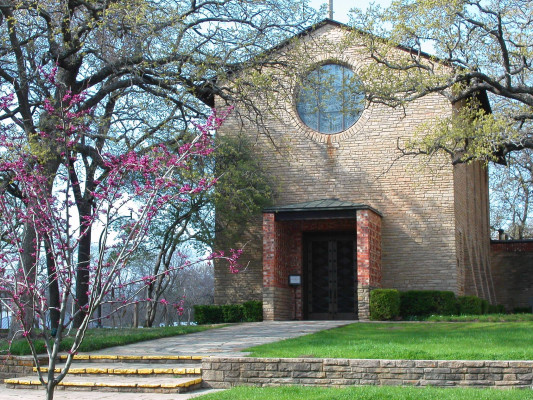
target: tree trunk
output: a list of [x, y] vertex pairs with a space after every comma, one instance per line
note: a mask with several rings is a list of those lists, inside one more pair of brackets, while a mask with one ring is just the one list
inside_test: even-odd
[[[35, 244], [37, 237], [34, 227], [27, 222], [24, 226], [23, 236], [21, 245], [22, 249], [21, 259], [22, 269], [20, 273], [23, 274], [17, 280], [26, 286], [26, 282], [31, 283], [35, 282], [36, 276], [36, 265]], [[9, 341], [15, 339], [17, 335], [17, 332], [21, 324], [23, 331], [30, 331], [30, 334], [33, 335], [32, 325], [33, 327], [35, 313], [32, 293], [27, 290], [23, 290], [20, 296], [21, 306], [19, 310], [22, 314], [19, 319], [11, 324], [8, 336]], [[20, 286], [17, 291], [21, 290]]]
[[[78, 262], [76, 272], [76, 313], [74, 317], [74, 328], [78, 328], [81, 324], [86, 315], [86, 307], [89, 302], [89, 290], [90, 266], [91, 250], [92, 230], [91, 225], [83, 230], [79, 240], [78, 255]], [[90, 205], [84, 204], [78, 207], [80, 224], [82, 224], [85, 220], [83, 217], [91, 216], [91, 212]]]
[[53, 400], [56, 386], [55, 382], [51, 379], [49, 379], [46, 385], [46, 400]]
[[45, 238], [45, 245], [47, 268], [49, 287], [49, 303], [50, 327], [52, 336], [55, 336], [58, 328], [60, 316], [60, 294], [56, 271], [56, 265], [54, 257], [51, 252], [51, 248], [49, 238]]
[[138, 328], [139, 324], [139, 313], [138, 304], [136, 301], [133, 305], [133, 328]]
[[[146, 305], [145, 321], [144, 326], [145, 327], [152, 327], [154, 322], [157, 310], [157, 301], [154, 300], [156, 299], [152, 299], [152, 301], [148, 301]], [[150, 296], [147, 297], [151, 298]]]

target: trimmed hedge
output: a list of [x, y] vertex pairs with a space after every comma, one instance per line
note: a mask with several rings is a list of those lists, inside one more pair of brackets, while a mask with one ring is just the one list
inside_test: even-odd
[[[491, 313], [505, 314], [505, 309], [504, 305], [490, 305], [486, 300], [473, 296], [461, 296], [456, 298], [453, 292], [447, 291], [429, 291], [417, 290], [401, 292], [395, 289], [375, 289], [370, 292], [370, 319], [375, 320], [392, 320], [400, 317], [405, 320], [414, 317], [426, 317], [432, 315], [479, 315]], [[238, 305], [194, 305], [195, 321], [199, 324], [230, 323], [241, 322], [255, 322], [263, 320], [262, 301], [248, 301]], [[519, 311], [526, 312], [531, 312], [530, 308]]]
[[489, 303], [488, 312], [490, 314], [505, 314], [506, 312], [505, 306], [501, 304], [495, 305], [490, 305]]
[[255, 322], [262, 321], [262, 302], [258, 301], [249, 301], [242, 304], [214, 305], [194, 305], [195, 320], [197, 324], [233, 323], [246, 321], [247, 322]]
[[484, 299], [481, 299], [482, 309], [482, 315], [484, 315], [488, 314], [489, 310], [489, 305], [490, 305], [488, 301]]
[[243, 320], [243, 305], [229, 304], [227, 305], [223, 305], [221, 306], [223, 317], [223, 322], [229, 323], [233, 323], [242, 322]]
[[482, 315], [484, 308], [483, 300], [475, 296], [458, 296], [457, 301], [459, 308], [459, 315]]
[[224, 319], [221, 307], [213, 305], [195, 305], [194, 308], [195, 321], [200, 325], [205, 324], [211, 324], [222, 323]]
[[[370, 318], [373, 320], [390, 320], [399, 317], [404, 320], [425, 318], [431, 315], [449, 316], [452, 315], [482, 315], [490, 313], [501, 314], [505, 314], [505, 307], [502, 305], [490, 305], [486, 300], [473, 296], [461, 296], [456, 298], [455, 294], [450, 291], [435, 291], [415, 290], [402, 292], [392, 289], [375, 289], [370, 294]], [[397, 300], [399, 297], [399, 310], [397, 307]]]
[[449, 291], [410, 290], [412, 291], [400, 292], [400, 316], [405, 319], [409, 317], [416, 316], [443, 315], [452, 315], [457, 313], [457, 308], [455, 294]]
[[400, 292], [395, 289], [375, 289], [370, 292], [370, 318], [373, 320], [391, 320], [399, 316], [400, 308]]
[[532, 313], [532, 308], [530, 307], [517, 307], [513, 308], [513, 313]]
[[249, 322], [259, 322], [263, 320], [263, 316], [262, 301], [247, 301], [242, 304], [243, 310], [244, 321]]

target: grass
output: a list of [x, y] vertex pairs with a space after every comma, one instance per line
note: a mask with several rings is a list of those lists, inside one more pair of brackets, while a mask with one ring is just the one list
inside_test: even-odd
[[265, 388], [239, 387], [198, 397], [199, 400], [291, 400], [295, 399], [316, 400], [353, 400], [357, 399], [374, 400], [522, 400], [531, 399], [533, 395], [532, 390], [528, 389], [521, 390], [517, 389], [509, 390], [461, 388], [407, 387], [384, 387], [371, 386], [342, 388], [293, 387], [275, 387]]
[[533, 360], [533, 322], [492, 323], [488, 322], [443, 323], [413, 322], [411, 323], [358, 323], [309, 335], [274, 343], [254, 347], [247, 349], [252, 357], [275, 357], [296, 358], [301, 357], [391, 359], [490, 360]]
[[533, 321], [533, 313], [519, 313], [517, 314], [498, 314], [476, 315], [453, 315], [451, 316], [433, 315], [425, 319], [428, 321], [437, 322], [518, 322]]
[[[110, 347], [124, 345], [143, 341], [168, 337], [203, 331], [224, 325], [203, 325], [201, 326], [183, 326], [169, 327], [147, 328], [138, 329], [132, 328], [110, 329], [106, 328], [96, 329], [89, 329], [86, 334], [85, 338], [80, 347], [79, 352], [85, 352], [94, 351]], [[14, 355], [26, 355], [31, 354], [30, 349], [25, 339], [21, 339], [13, 342], [10, 349], [10, 353]], [[63, 338], [60, 348], [63, 351], [69, 350], [72, 345], [73, 341], [73, 336]], [[35, 345], [38, 353], [45, 353], [46, 349], [44, 344], [44, 340], [36, 338]], [[8, 345], [6, 341], [0, 344], [0, 354], [6, 353], [8, 349]]]

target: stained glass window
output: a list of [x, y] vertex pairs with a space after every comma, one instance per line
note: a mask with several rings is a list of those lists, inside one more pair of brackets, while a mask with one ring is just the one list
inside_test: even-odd
[[299, 91], [297, 103], [297, 111], [302, 121], [313, 130], [326, 134], [333, 134], [341, 132], [352, 126], [360, 117], [364, 109], [364, 94], [361, 89], [360, 82], [355, 75], [349, 68], [336, 64], [325, 64], [310, 72], [305, 78]]

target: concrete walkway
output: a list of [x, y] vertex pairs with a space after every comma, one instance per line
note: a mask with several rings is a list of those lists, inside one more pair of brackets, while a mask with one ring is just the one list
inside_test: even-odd
[[[241, 356], [245, 353], [240, 350], [253, 346], [300, 336], [348, 324], [355, 321], [271, 321], [269, 322], [236, 324], [225, 327], [192, 334], [148, 341], [123, 346], [104, 349], [90, 354], [122, 355], [168, 355]], [[182, 394], [140, 393], [94, 392], [56, 390], [54, 400], [113, 400], [181, 400], [190, 399], [206, 393], [210, 393], [214, 390], [198, 391]], [[45, 392], [41, 390], [7, 389], [4, 385], [0, 385], [0, 400], [41, 400], [45, 398]]]
[[348, 324], [355, 321], [268, 321], [266, 322], [237, 324], [218, 329], [214, 329], [202, 332], [148, 341], [122, 346], [107, 348], [90, 354], [136, 355], [187, 355], [222, 356], [243, 355], [243, 349], [253, 346], [300, 336]]
[[[200, 396], [204, 394], [217, 392], [219, 390], [207, 390], [199, 390], [191, 393], [177, 394], [147, 393], [106, 392], [84, 391], [72, 391], [56, 390], [54, 394], [54, 400], [185, 400]], [[2, 385], [0, 388], [0, 400], [45, 400], [45, 390], [7, 389]]]

